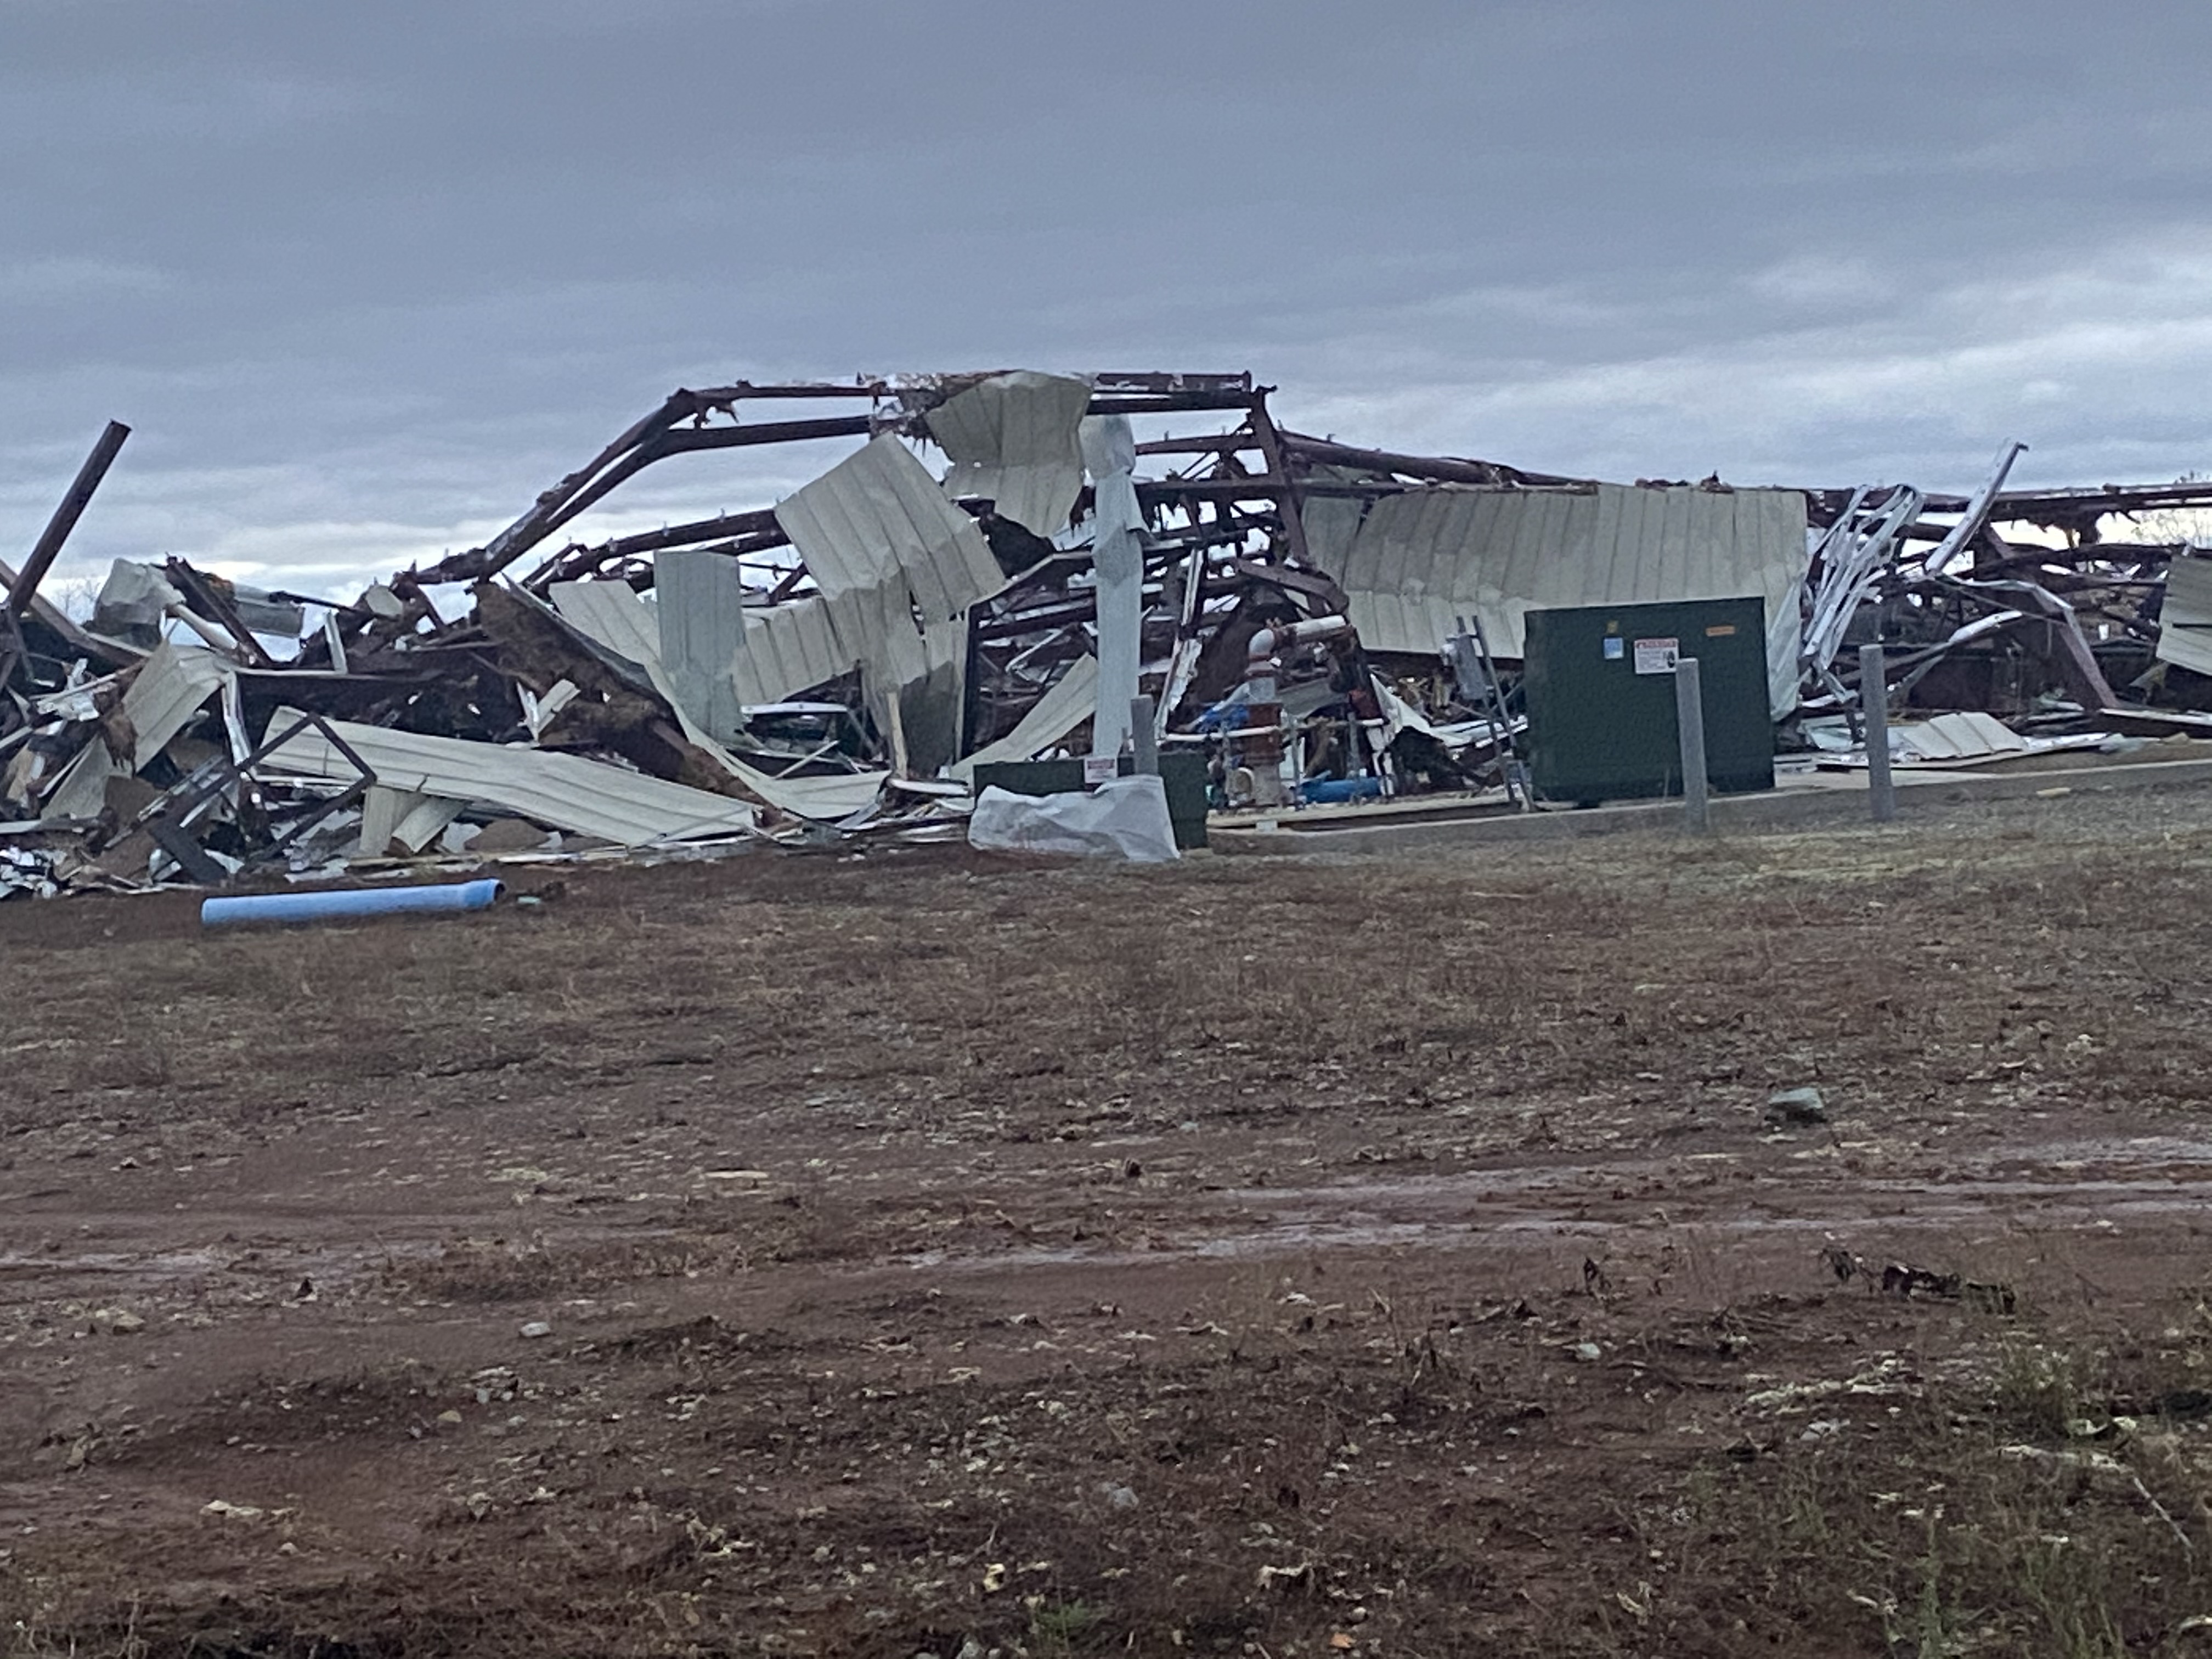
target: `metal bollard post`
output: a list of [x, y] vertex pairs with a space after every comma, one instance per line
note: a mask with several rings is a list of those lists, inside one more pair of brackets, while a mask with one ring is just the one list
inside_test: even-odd
[[1679, 657], [1674, 666], [1674, 678], [1684, 804], [1683, 826], [1692, 834], [1705, 834], [1709, 829], [1707, 773], [1698, 662], [1694, 657]]
[[1133, 771], [1138, 775], [1157, 775], [1159, 770], [1154, 699], [1147, 695], [1140, 695], [1132, 699], [1130, 706], [1130, 720], [1133, 742]]
[[1860, 649], [1860, 691], [1869, 765], [1869, 782], [1871, 817], [1875, 823], [1893, 822], [1896, 814], [1896, 801], [1887, 725], [1887, 684], [1883, 647], [1871, 644]]

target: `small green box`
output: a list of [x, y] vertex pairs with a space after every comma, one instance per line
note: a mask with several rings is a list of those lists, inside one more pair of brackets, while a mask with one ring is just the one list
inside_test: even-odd
[[1763, 600], [1754, 598], [1532, 611], [1526, 617], [1524, 678], [1533, 789], [1540, 799], [1578, 803], [1682, 793], [1673, 665], [1676, 657], [1696, 657], [1699, 665], [1709, 781], [1717, 793], [1742, 793], [1773, 787], [1773, 748]]

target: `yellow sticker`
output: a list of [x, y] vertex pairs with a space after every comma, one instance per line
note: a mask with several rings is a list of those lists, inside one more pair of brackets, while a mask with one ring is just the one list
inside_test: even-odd
[[1737, 632], [1736, 625], [1730, 623], [1720, 623], [1708, 626], [1705, 631], [1706, 637], [1722, 637], [1733, 635]]

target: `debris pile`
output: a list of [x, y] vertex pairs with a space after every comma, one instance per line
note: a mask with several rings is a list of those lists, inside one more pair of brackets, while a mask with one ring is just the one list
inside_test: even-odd
[[[2133, 733], [2212, 732], [2212, 566], [2187, 539], [2106, 540], [2111, 522], [2212, 507], [2212, 483], [2008, 493], [2014, 444], [1970, 499], [1893, 486], [1839, 490], [1583, 480], [1361, 447], [1279, 428], [1251, 375], [1011, 372], [679, 390], [480, 546], [399, 573], [349, 599], [247, 588], [179, 559], [115, 562], [88, 620], [68, 617], [38, 590], [127, 433], [112, 426], [21, 570], [0, 567], [0, 896], [559, 856], [703, 856], [768, 842], [805, 847], [857, 836], [957, 837], [990, 769], [1047, 755], [1150, 755], [1202, 775], [1210, 805], [1261, 809], [1446, 789], [1528, 805], [1514, 756], [1525, 617], [1545, 607], [1758, 597], [1765, 607], [1768, 694], [1785, 744], [1839, 764], [1863, 763], [1855, 647], [1884, 643], [1892, 704], [1946, 717], [1893, 728], [1899, 762], [1948, 764]], [[562, 533], [647, 466], [697, 452], [846, 439], [853, 452], [781, 503], [594, 541]]]

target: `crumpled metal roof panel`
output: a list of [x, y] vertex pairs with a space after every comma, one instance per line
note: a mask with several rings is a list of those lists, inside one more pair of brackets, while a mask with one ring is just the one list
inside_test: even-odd
[[1018, 370], [986, 379], [928, 412], [926, 420], [931, 434], [955, 464], [942, 485], [946, 496], [989, 498], [997, 513], [1048, 538], [1066, 525], [1080, 489], [1084, 468], [1077, 434], [1091, 396], [1088, 381]]
[[929, 473], [896, 437], [883, 434], [776, 507], [777, 520], [803, 556], [816, 586], [830, 599], [879, 587], [901, 576], [929, 620], [945, 621], [1005, 586], [1006, 580], [974, 519], [948, 501]]
[[[747, 831], [756, 823], [756, 811], [747, 803], [573, 755], [414, 733], [350, 722], [330, 721], [332, 731], [359, 754], [385, 787], [461, 800], [486, 802], [531, 819], [624, 846]], [[359, 775], [320, 732], [310, 727], [285, 742], [262, 763], [273, 770], [350, 781]], [[270, 721], [271, 736], [301, 718], [295, 710], [279, 709]]]

